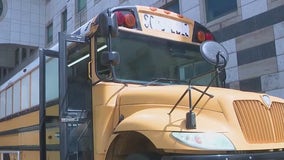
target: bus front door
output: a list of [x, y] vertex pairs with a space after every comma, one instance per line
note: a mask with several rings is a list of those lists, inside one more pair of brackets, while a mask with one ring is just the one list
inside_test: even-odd
[[61, 160], [77, 160], [86, 159], [90, 160], [93, 159], [93, 129], [92, 124], [91, 85], [91, 81], [88, 75], [88, 63], [90, 60], [90, 45], [85, 41], [85, 37], [76, 36], [72, 35], [66, 35], [63, 33], [59, 33], [59, 105], [60, 127], [60, 147], [61, 149], [60, 154]]

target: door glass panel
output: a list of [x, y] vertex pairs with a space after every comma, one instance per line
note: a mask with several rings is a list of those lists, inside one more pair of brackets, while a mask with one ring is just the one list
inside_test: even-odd
[[26, 77], [22, 79], [21, 88], [21, 94], [22, 100], [21, 98], [22, 109], [25, 109], [30, 107], [30, 76], [26, 76]]
[[6, 113], [6, 92], [4, 91], [3, 90], [0, 94], [0, 118], [1, 118], [5, 117]]
[[6, 116], [10, 115], [11, 113], [12, 115], [12, 104], [13, 106], [12, 101], [12, 95], [13, 91], [11, 86], [10, 88], [7, 89], [6, 96], [7, 96], [6, 101]]
[[47, 102], [56, 99], [58, 99], [59, 93], [59, 89], [58, 91], [59, 86], [58, 75], [58, 59], [56, 58], [48, 58], [46, 62], [46, 100]]
[[[59, 123], [59, 114], [58, 99], [59, 91], [58, 86], [59, 88], [58, 67], [58, 58], [51, 57], [47, 56], [45, 56], [45, 73], [44, 71], [45, 77], [45, 102], [46, 100], [45, 109], [45, 135], [46, 151], [46, 155], [47, 159], [51, 159], [58, 160], [60, 159], [60, 139], [59, 134], [60, 136]], [[31, 76], [31, 81], [38, 81], [38, 77], [40, 73], [41, 72], [35, 71]], [[37, 93], [38, 91], [36, 88], [37, 83], [36, 85], [32, 85], [31, 88], [32, 93]], [[32, 104], [35, 104], [39, 102], [37, 101], [33, 101], [32, 99]]]
[[91, 92], [91, 82], [88, 76], [88, 63], [90, 60], [90, 53], [89, 44], [75, 43], [68, 46], [67, 67], [67, 108], [65, 112], [66, 117], [72, 117], [74, 121], [69, 121], [67, 124], [67, 137], [68, 149], [67, 153], [70, 160], [85, 159], [92, 159], [92, 147], [92, 123]]
[[20, 102], [21, 102], [20, 98], [21, 98], [20, 94], [21, 88], [20, 89], [21, 85], [20, 81], [19, 81], [15, 83], [13, 87], [13, 113], [15, 113], [19, 112], [21, 108], [20, 105], [21, 107]]
[[31, 74], [31, 95], [34, 97], [32, 98], [31, 99], [31, 107], [33, 107], [39, 104], [39, 69], [34, 70]]

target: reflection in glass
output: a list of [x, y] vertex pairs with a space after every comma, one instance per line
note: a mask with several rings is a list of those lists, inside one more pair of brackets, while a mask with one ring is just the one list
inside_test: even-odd
[[[112, 39], [112, 50], [120, 53], [120, 64], [115, 66], [116, 77], [121, 81], [148, 83], [154, 80], [167, 83], [176, 84], [186, 84], [189, 80], [194, 79], [193, 84], [200, 85], [207, 85], [211, 79], [213, 75], [209, 74], [198, 78], [195, 77], [205, 74], [214, 69], [214, 67], [205, 61], [200, 54], [199, 45], [195, 45], [184, 43], [167, 40], [125, 32], [120, 32], [119, 37]], [[105, 78], [109, 72], [109, 68], [100, 64], [99, 59], [98, 61], [97, 72], [101, 78]], [[102, 46], [106, 43], [102, 42], [98, 47]], [[99, 57], [102, 52], [98, 52]]]

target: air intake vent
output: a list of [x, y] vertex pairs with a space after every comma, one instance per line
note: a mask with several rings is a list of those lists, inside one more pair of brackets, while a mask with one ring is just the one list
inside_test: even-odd
[[241, 100], [237, 101], [234, 101], [234, 107], [240, 126], [245, 137], [248, 142], [256, 144], [259, 143], [271, 143], [284, 142], [284, 108], [284, 104], [282, 103], [273, 102], [269, 110], [264, 104], [259, 101], [253, 100]]

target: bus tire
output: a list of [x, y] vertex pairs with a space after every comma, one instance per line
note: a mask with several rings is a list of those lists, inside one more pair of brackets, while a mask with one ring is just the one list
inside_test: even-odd
[[126, 160], [159, 160], [160, 158], [160, 156], [156, 154], [147, 154], [133, 153], [135, 154], [131, 154], [127, 156]]

